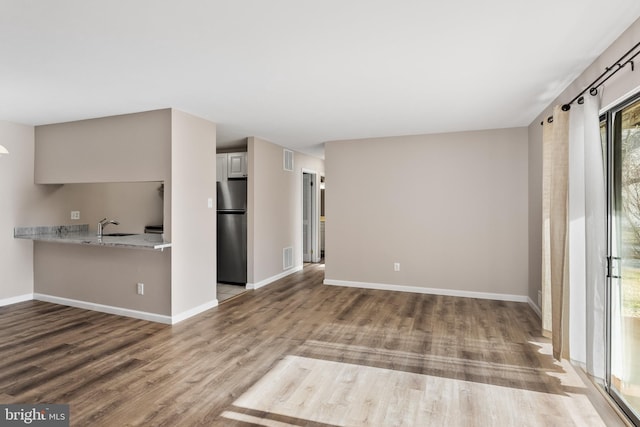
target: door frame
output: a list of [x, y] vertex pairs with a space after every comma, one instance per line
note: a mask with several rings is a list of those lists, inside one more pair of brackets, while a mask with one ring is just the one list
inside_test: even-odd
[[319, 221], [320, 217], [319, 213], [320, 205], [320, 195], [318, 181], [319, 173], [313, 169], [301, 168], [301, 176], [300, 180], [301, 184], [301, 199], [299, 223], [301, 228], [301, 235], [300, 239], [301, 243], [301, 253], [304, 263], [304, 214], [303, 216], [305, 199], [304, 198], [305, 191], [304, 184], [304, 175], [308, 174], [312, 176], [313, 187], [312, 192], [311, 223], [311, 245], [312, 251], [311, 258], [311, 262], [315, 263], [320, 262], [320, 253], [318, 233], [319, 233]]
[[612, 339], [613, 327], [612, 310], [614, 286], [621, 278], [615, 277], [611, 274], [613, 257], [618, 255], [614, 240], [616, 232], [615, 225], [617, 208], [616, 203], [615, 173], [616, 165], [615, 151], [616, 125], [616, 114], [631, 105], [640, 101], [640, 93], [635, 93], [604, 111], [600, 110], [600, 121], [606, 120], [606, 198], [607, 220], [607, 270], [605, 300], [605, 342], [606, 346], [605, 355], [605, 372], [604, 385], [607, 392], [629, 419], [637, 425], [640, 421], [633, 409], [629, 407], [626, 401], [617, 391], [611, 382], [612, 376], [612, 352], [613, 346]]

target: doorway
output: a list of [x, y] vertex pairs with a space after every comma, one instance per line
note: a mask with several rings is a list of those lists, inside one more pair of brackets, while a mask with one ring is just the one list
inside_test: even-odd
[[318, 242], [318, 234], [319, 222], [318, 207], [319, 195], [317, 182], [319, 177], [315, 171], [303, 170], [302, 177], [302, 245], [303, 263], [320, 262], [320, 252]]
[[325, 197], [325, 177], [320, 175], [320, 255], [321, 263], [325, 258]]

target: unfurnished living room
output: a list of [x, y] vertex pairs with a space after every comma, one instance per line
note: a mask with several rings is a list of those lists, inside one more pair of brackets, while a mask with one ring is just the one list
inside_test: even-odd
[[506, 0], [437, 2], [245, 0], [100, 2], [0, 0], [0, 357], [0, 426], [640, 426], [640, 135], [640, 4], [636, 0], [515, 2]]

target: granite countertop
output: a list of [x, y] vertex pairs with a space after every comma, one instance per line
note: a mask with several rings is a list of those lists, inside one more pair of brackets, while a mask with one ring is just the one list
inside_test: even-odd
[[160, 250], [171, 247], [171, 243], [163, 239], [163, 235], [159, 234], [134, 234], [127, 236], [111, 236], [105, 235], [100, 239], [94, 232], [90, 232], [88, 224], [81, 225], [46, 226], [26, 227], [18, 227], [14, 228], [14, 238], [27, 239], [37, 241], [74, 244], [81, 244], [125, 248], [130, 248]]

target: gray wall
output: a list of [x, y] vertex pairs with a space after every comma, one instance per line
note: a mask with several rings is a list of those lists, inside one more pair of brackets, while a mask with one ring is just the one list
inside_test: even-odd
[[164, 109], [145, 112], [40, 126], [35, 127], [35, 183], [48, 184], [162, 181], [166, 184], [163, 211], [165, 235], [171, 239], [171, 109]]
[[165, 181], [170, 168], [171, 109], [152, 111], [41, 126], [36, 127], [35, 176], [35, 183], [125, 182], [130, 181]]
[[[169, 316], [171, 301], [171, 250], [163, 252], [34, 242], [34, 293]], [[145, 225], [162, 223], [163, 200], [158, 193], [159, 182], [137, 182], [133, 183], [103, 183], [93, 184], [35, 185], [40, 191], [40, 197], [28, 220], [23, 219], [18, 225], [89, 224], [92, 232], [96, 230], [96, 222], [105, 216], [120, 221], [120, 226], [109, 225], [105, 232], [123, 231], [142, 233]], [[136, 294], [136, 283], [145, 283], [144, 297]], [[80, 210], [81, 220], [70, 220], [70, 210]]]
[[[527, 128], [328, 142], [325, 146], [326, 178], [326, 280], [472, 292], [526, 297], [528, 283]], [[401, 270], [394, 273], [393, 262], [401, 263]]]
[[[0, 267], [3, 279], [0, 288], [0, 300], [22, 297], [30, 297], [35, 292], [49, 292], [54, 281], [49, 279], [43, 268], [48, 262], [47, 254], [54, 251], [57, 258], [70, 247], [50, 244], [36, 249], [37, 255], [45, 263], [34, 265], [34, 245], [32, 241], [13, 238], [13, 229], [17, 226], [89, 223], [94, 230], [99, 214], [120, 219], [127, 230], [141, 232], [144, 225], [162, 219], [162, 201], [156, 191], [157, 183], [139, 183], [40, 185], [34, 184], [34, 127], [0, 121], [0, 143], [10, 151], [9, 155], [0, 158], [0, 227], [4, 230], [0, 235]], [[148, 311], [166, 314], [169, 300], [159, 302], [153, 295], [157, 286], [151, 284], [156, 281], [139, 274], [134, 278], [129, 277], [126, 287], [120, 288], [119, 281], [122, 274], [113, 274], [114, 270], [122, 273], [123, 269], [112, 269], [105, 274], [102, 270], [99, 276], [114, 279], [114, 285], [96, 290], [97, 295], [107, 292], [123, 296], [123, 305], [131, 297], [136, 280], [148, 283], [146, 299], [138, 307], [134, 305], [130, 308], [147, 309], [149, 303], [158, 302], [156, 309]], [[85, 278], [94, 276], [96, 272], [85, 266], [83, 270], [74, 267], [74, 271], [85, 274], [80, 284], [85, 285], [78, 294], [67, 290], [68, 283], [62, 283], [56, 292], [62, 297], [79, 298], [92, 289]], [[139, 259], [140, 250], [124, 252], [129, 263], [136, 263]], [[81, 218], [78, 222], [70, 220], [70, 210], [81, 210]], [[105, 248], [95, 248], [97, 257], [102, 258], [105, 253], [98, 250]], [[50, 271], [57, 272], [64, 271], [65, 267], [60, 265]], [[44, 285], [34, 288], [34, 281]], [[149, 252], [140, 256], [148, 259]], [[97, 302], [94, 297], [87, 300]], [[168, 284], [165, 290], [169, 296]]]
[[283, 273], [282, 251], [284, 247], [294, 247], [294, 268], [302, 266], [302, 169], [313, 170], [322, 176], [324, 172], [324, 160], [294, 152], [294, 171], [283, 171], [283, 147], [252, 136], [248, 141], [248, 283], [255, 284], [269, 280]]
[[540, 309], [538, 298], [538, 292], [541, 288], [542, 272], [542, 127], [538, 122], [538, 126], [529, 126], [528, 131], [528, 192], [529, 214], [528, 230], [529, 242], [529, 263], [528, 294], [531, 301]]
[[[215, 303], [216, 295], [216, 125], [203, 119], [172, 109], [171, 181], [172, 203], [171, 209], [172, 225], [171, 300], [173, 317], [201, 306]], [[212, 207], [208, 207], [208, 198], [212, 199]]]
[[[32, 242], [12, 242], [24, 246], [25, 262], [37, 273], [20, 275], [30, 282], [29, 291], [48, 295], [170, 316], [180, 316], [216, 303], [215, 202], [215, 164], [216, 124], [175, 110], [159, 110], [148, 112], [37, 127], [34, 132], [32, 127], [23, 127], [27, 160], [15, 163], [24, 170], [13, 172], [35, 196], [15, 196], [17, 202], [28, 201], [28, 208], [22, 207], [13, 218], [3, 223], [11, 233], [15, 225], [49, 225], [61, 223], [88, 223], [95, 230], [95, 222], [104, 216], [121, 220], [121, 230], [141, 232], [144, 225], [159, 222], [164, 217], [165, 237], [172, 242], [172, 248], [163, 252], [126, 249], [76, 247], [72, 245], [36, 243], [34, 260], [31, 255]], [[136, 282], [145, 282], [145, 296], [136, 296]], [[70, 210], [81, 210], [81, 221], [70, 221]], [[160, 181], [165, 182], [164, 201], [160, 199], [156, 189]], [[48, 184], [34, 186], [33, 177]], [[208, 198], [214, 199], [213, 207], [208, 207]]]
[[[105, 217], [120, 221], [120, 226], [109, 225], [104, 232], [123, 232], [142, 233], [146, 225], [162, 224], [163, 218], [163, 199], [158, 192], [161, 182], [135, 182], [131, 183], [62, 184], [31, 185], [39, 191], [40, 197], [37, 204], [27, 217], [17, 219], [15, 226], [75, 224], [88, 224], [92, 232], [96, 231], [98, 221]], [[70, 220], [70, 211], [80, 211], [80, 220]]]
[[[139, 191], [146, 185], [136, 185], [137, 190], [113, 183], [132, 182], [164, 181], [166, 186], [162, 209], [166, 237], [171, 240], [171, 109], [160, 110], [35, 127], [34, 178], [44, 193], [33, 210], [37, 213], [37, 221], [33, 217], [23, 225], [46, 225], [75, 223], [68, 219], [70, 210], [81, 210], [81, 220], [77, 223], [89, 223], [94, 231], [96, 221], [106, 215], [124, 221], [123, 226], [138, 229], [122, 231], [140, 231], [140, 217], [150, 217], [140, 205], [144, 199]], [[36, 243], [34, 251], [34, 291], [38, 294], [142, 311], [167, 316], [171, 315], [171, 250], [153, 255], [144, 250], [126, 250], [121, 253], [109, 248], [80, 248], [69, 245]], [[97, 190], [105, 195], [112, 193], [115, 204], [102, 205], [94, 200]], [[135, 291], [137, 282], [145, 283], [145, 296], [137, 296]], [[136, 203], [116, 205], [131, 197], [139, 197]], [[100, 213], [101, 208], [109, 211]]]
[[[171, 289], [171, 254], [170, 250], [160, 251], [142, 250], [40, 242], [34, 242], [35, 267], [34, 265], [35, 293], [56, 297], [161, 315], [169, 317], [172, 298]], [[144, 295], [136, 295], [136, 283], [144, 283]]]
[[31, 241], [13, 239], [13, 227], [28, 217], [39, 197], [39, 193], [33, 181], [34, 127], [0, 121], [0, 144], [5, 146], [11, 154], [0, 157], [0, 269], [1, 273], [0, 286], [0, 301], [15, 298], [29, 299], [33, 291], [33, 246]]

